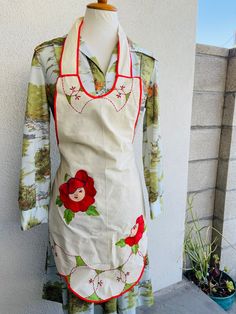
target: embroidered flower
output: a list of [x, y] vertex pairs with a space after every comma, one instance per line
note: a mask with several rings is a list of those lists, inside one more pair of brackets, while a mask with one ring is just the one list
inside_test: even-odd
[[128, 246], [134, 246], [132, 245], [138, 244], [139, 240], [141, 239], [144, 232], [144, 228], [145, 228], [144, 224], [143, 215], [140, 215], [136, 220], [136, 224], [131, 228], [130, 235], [126, 238], [124, 239], [126, 244], [130, 245]]
[[64, 84], [64, 80], [62, 80], [62, 85], [64, 93], [66, 97], [66, 98], [70, 105], [72, 105], [72, 101], [73, 99], [75, 100], [79, 100], [81, 96], [80, 94], [79, 96], [79, 94], [81, 90], [80, 88], [78, 89], [77, 90], [76, 86], [71, 86], [70, 89], [71, 92], [69, 94], [65, 91]]
[[125, 85], [120, 85], [120, 88], [116, 88], [117, 93], [116, 96], [117, 98], [121, 98], [123, 94], [126, 98], [126, 101], [128, 97], [130, 93], [131, 92], [127, 93], [126, 93], [124, 89], [125, 89]]
[[138, 243], [142, 237], [144, 232], [146, 229], [146, 227], [144, 223], [143, 215], [140, 215], [136, 220], [136, 224], [131, 228], [129, 236], [125, 238], [123, 238], [116, 242], [116, 245], [122, 247], [128, 245], [130, 246], [133, 253], [136, 254], [138, 251], [139, 245]]
[[73, 93], [76, 89], [75, 85], [74, 87], [73, 85], [70, 89], [72, 92]]
[[56, 204], [60, 206], [63, 204], [66, 209], [64, 213], [64, 217], [68, 225], [74, 217], [74, 213], [81, 211], [81, 212], [85, 212], [89, 215], [95, 216], [99, 215], [94, 205], [92, 205], [95, 201], [94, 197], [97, 193], [94, 185], [94, 181], [92, 177], [90, 177], [86, 171], [81, 169], [77, 171], [75, 177], [71, 177], [68, 181], [60, 185], [59, 190], [60, 194], [56, 200]]
[[99, 280], [98, 283], [98, 285], [102, 286], [103, 285], [103, 281], [101, 280]]

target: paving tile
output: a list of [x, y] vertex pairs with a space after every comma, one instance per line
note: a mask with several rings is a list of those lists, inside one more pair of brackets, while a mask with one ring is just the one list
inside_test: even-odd
[[[205, 294], [194, 284], [186, 279], [183, 279], [182, 281], [169, 287], [162, 289], [156, 293], [155, 300], [155, 304], [149, 308], [145, 306], [140, 307], [136, 314], [181, 314], [202, 314], [200, 313], [209, 314], [221, 314], [226, 313], [221, 307], [212, 300]], [[230, 314], [236, 313], [234, 312], [230, 312]]]

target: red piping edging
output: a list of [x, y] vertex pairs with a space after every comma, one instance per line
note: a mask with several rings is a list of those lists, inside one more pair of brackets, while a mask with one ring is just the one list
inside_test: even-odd
[[[82, 81], [79, 74], [79, 50], [80, 38], [81, 28], [84, 20], [82, 20], [79, 27], [78, 31], [77, 44], [76, 65], [76, 76], [77, 76], [81, 87], [86, 95], [90, 97], [95, 99], [104, 97], [108, 95], [115, 89], [117, 81], [119, 76], [123, 76], [123, 75], [119, 74], [120, 55], [120, 38], [118, 35], [118, 54], [116, 66], [116, 77], [113, 83], [113, 85], [111, 89], [106, 93], [105, 94], [96, 96], [91, 94], [87, 91], [83, 85]], [[130, 70], [131, 76], [130, 76], [132, 78], [132, 62], [131, 53], [129, 53], [130, 57]], [[125, 77], [129, 77], [129, 76], [124, 76]], [[68, 75], [72, 75], [74, 74], [70, 74]]]
[[56, 133], [57, 145], [59, 144], [58, 130], [57, 119], [57, 109], [56, 111], [57, 107], [56, 109], [57, 101], [57, 83], [60, 76], [58, 76], [56, 81], [54, 95], [54, 104], [53, 108], [54, 116], [55, 132]]
[[107, 93], [100, 95], [96, 96], [89, 93], [87, 91], [82, 84], [82, 82], [79, 75], [78, 77], [77, 75], [81, 88], [82, 88], [84, 93], [91, 98], [95, 99], [100, 98], [102, 98], [108, 95], [113, 92], [114, 88], [115, 90], [116, 84], [119, 76], [120, 75], [116, 74], [116, 78], [115, 79], [112, 87]]
[[69, 290], [78, 297], [88, 302], [95, 303], [101, 303], [106, 302], [111, 299], [119, 297], [133, 288], [140, 280], [143, 274], [145, 268], [146, 262], [146, 260], [144, 256], [144, 264], [140, 274], [136, 282], [126, 290], [121, 292], [120, 294], [116, 295], [113, 296], [104, 300], [93, 300], [87, 299], [83, 297], [74, 291], [71, 287], [66, 275], [63, 275], [59, 273], [60, 276], [63, 277], [66, 283]]
[[[132, 78], [138, 78], [141, 76], [132, 76], [120, 74], [116, 75], [119, 77]], [[63, 74], [58, 76], [61, 76], [59, 77], [73, 76], [78, 76], [75, 74]], [[105, 95], [104, 93], [103, 95]]]
[[119, 72], [118, 74], [120, 59], [120, 39], [118, 35], [118, 60], [116, 64], [116, 77], [113, 84], [112, 88], [106, 93], [105, 94], [96, 96], [89, 93], [88, 92], [83, 85], [82, 81], [80, 77], [79, 70], [79, 50], [80, 38], [81, 28], [84, 21], [83, 19], [82, 22], [81, 22], [78, 30], [77, 45], [76, 64], [76, 74], [80, 83], [81, 87], [85, 93], [87, 95], [92, 98], [101, 98], [106, 96], [109, 94], [115, 89], [117, 80], [118, 80]]

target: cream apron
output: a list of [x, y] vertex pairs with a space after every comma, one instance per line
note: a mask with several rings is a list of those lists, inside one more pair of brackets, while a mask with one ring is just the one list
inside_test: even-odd
[[118, 30], [118, 61], [116, 71], [116, 77], [112, 89], [105, 94], [97, 96], [90, 94], [86, 90], [80, 77], [79, 42], [81, 28], [83, 24], [83, 16], [76, 20], [68, 34], [64, 44], [60, 64], [60, 74], [57, 80], [54, 101], [54, 113], [57, 142], [61, 160], [52, 188], [49, 215], [49, 238], [58, 273], [64, 278], [70, 290], [79, 297], [90, 302], [100, 303], [121, 295], [136, 285], [143, 273], [146, 260], [147, 246], [147, 234], [142, 186], [135, 158], [134, 141], [137, 122], [140, 116], [140, 110], [142, 95], [142, 77], [132, 76], [132, 61], [127, 38], [120, 24]]

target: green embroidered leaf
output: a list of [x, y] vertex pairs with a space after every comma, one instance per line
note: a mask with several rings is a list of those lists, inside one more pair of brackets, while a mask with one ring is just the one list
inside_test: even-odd
[[120, 239], [119, 241], [114, 244], [121, 247], [124, 247], [126, 244], [124, 239]]
[[99, 274], [105, 271], [103, 270], [101, 270], [95, 269], [96, 273]]
[[129, 93], [125, 94], [126, 100], [127, 101], [131, 93], [130, 91]]
[[64, 181], [67, 181], [68, 179], [69, 176], [70, 178], [69, 174], [66, 173], [64, 177]]
[[64, 217], [66, 221], [67, 224], [69, 224], [74, 217], [75, 216], [74, 211], [73, 213], [70, 209], [66, 209], [64, 212]]
[[145, 224], [144, 231], [145, 232], [147, 228]]
[[140, 245], [136, 244], [132, 246], [132, 252], [135, 254], [137, 254], [139, 246]]
[[100, 297], [99, 298], [95, 292], [87, 298], [90, 300], [102, 300]]
[[79, 266], [86, 266], [87, 265], [83, 260], [81, 257], [82, 256], [76, 256], [76, 265]]
[[66, 97], [69, 103], [71, 104], [71, 97], [73, 96], [69, 95], [66, 94]]
[[63, 204], [63, 202], [61, 200], [59, 194], [56, 199], [56, 206], [57, 204], [60, 208]]
[[90, 205], [87, 210], [86, 213], [87, 215], [96, 216], [100, 215], [96, 209], [96, 207], [92, 205]]

